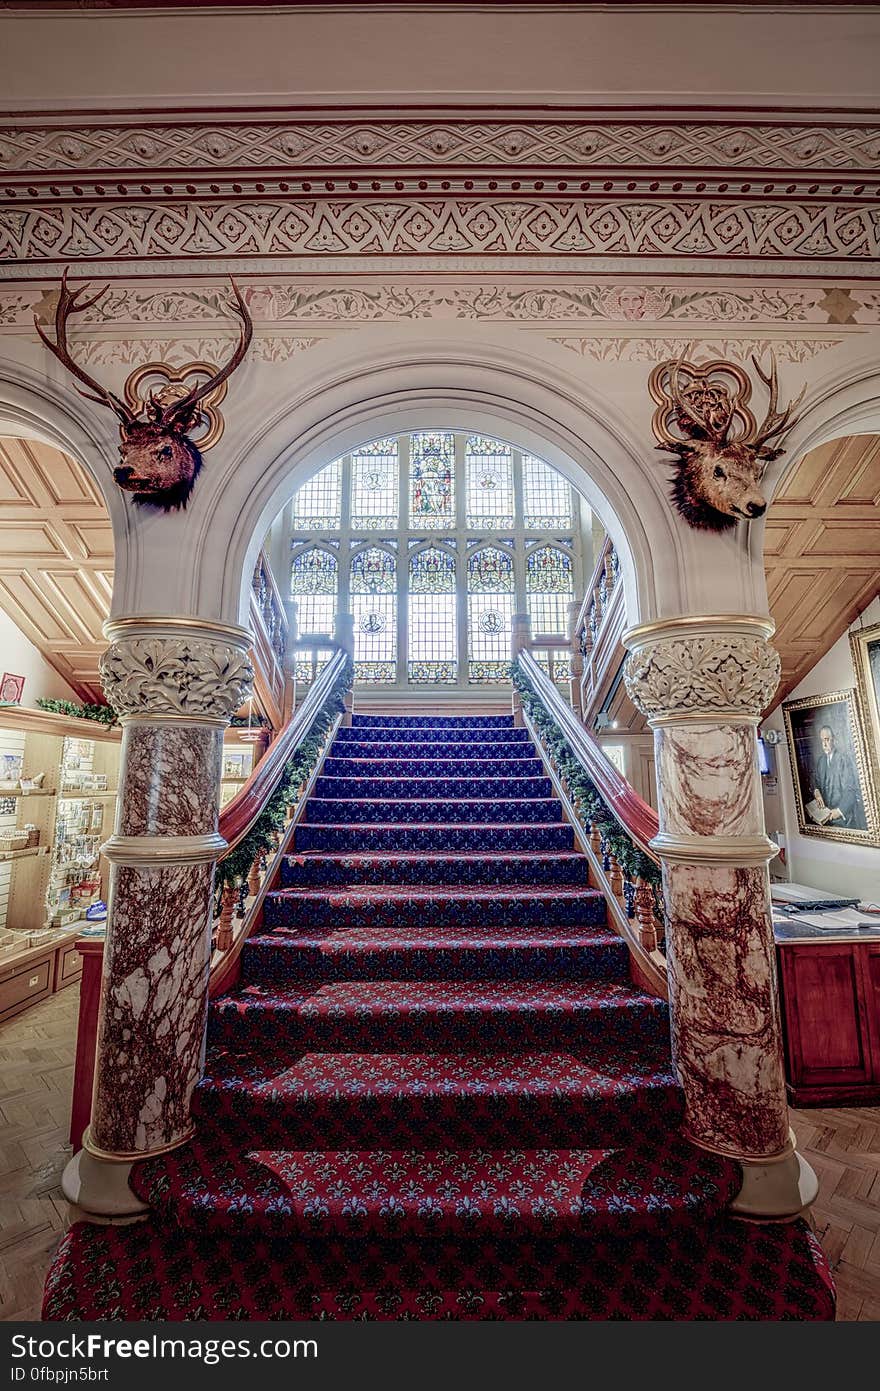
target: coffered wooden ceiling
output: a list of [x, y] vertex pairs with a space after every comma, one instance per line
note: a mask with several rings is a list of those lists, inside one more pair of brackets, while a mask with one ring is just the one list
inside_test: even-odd
[[32, 441], [0, 439], [0, 605], [83, 700], [102, 702], [97, 659], [106, 646], [101, 627], [110, 609], [114, 556], [110, 520], [97, 488], [83, 469], [57, 449]]
[[829, 649], [880, 590], [880, 436], [842, 438], [808, 453], [787, 477], [768, 510], [765, 539], [765, 557], [770, 609], [778, 625], [774, 643], [782, 658], [782, 680], [776, 702], [786, 697]]

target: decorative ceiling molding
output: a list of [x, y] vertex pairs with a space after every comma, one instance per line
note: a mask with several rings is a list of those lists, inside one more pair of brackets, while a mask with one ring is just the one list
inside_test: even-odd
[[[318, 121], [313, 114], [242, 112], [194, 119], [190, 113], [158, 112], [142, 115], [0, 118], [0, 164], [8, 197], [35, 182], [40, 197], [54, 183], [69, 188], [71, 177], [139, 177], [130, 194], [137, 198], [143, 173], [155, 172], [161, 177], [154, 194], [186, 192], [185, 179], [209, 186], [217, 176], [289, 180], [291, 189], [308, 176], [342, 180], [335, 192], [352, 192], [345, 180], [349, 170], [366, 193], [372, 177], [398, 179], [424, 172], [433, 177], [478, 178], [484, 169], [516, 171], [532, 185], [543, 178], [549, 192], [559, 178], [583, 180], [585, 170], [600, 170], [599, 180], [580, 191], [612, 191], [602, 182], [624, 179], [640, 171], [655, 179], [662, 170], [713, 181], [734, 179], [733, 195], [748, 193], [741, 180], [749, 174], [766, 183], [768, 170], [778, 171], [774, 195], [782, 196], [790, 179], [814, 182], [842, 180], [849, 191], [880, 172], [880, 127], [875, 114], [782, 115], [778, 112], [720, 116], [637, 110], [625, 119], [608, 111], [571, 112], [548, 122], [545, 111], [484, 117], [446, 111], [434, 119], [419, 115], [338, 111]], [[101, 192], [92, 185], [83, 190], [92, 199]]]
[[[880, 289], [867, 284], [845, 286], [835, 283], [742, 285], [572, 279], [562, 284], [545, 276], [468, 280], [437, 273], [418, 281], [346, 278], [321, 280], [241, 279], [242, 292], [258, 331], [253, 353], [277, 330], [294, 331], [317, 326], [429, 320], [503, 322], [578, 328], [584, 325], [657, 325], [667, 332], [675, 326], [844, 326], [851, 331], [880, 324]], [[222, 339], [207, 338], [224, 315], [229, 286], [198, 280], [165, 285], [113, 283], [99, 305], [85, 311], [72, 337], [78, 338], [86, 326], [90, 337], [143, 327], [172, 330], [164, 344], [165, 354], [181, 332], [187, 332], [187, 354], [210, 356]], [[54, 319], [59, 286], [47, 276], [45, 285], [0, 287], [0, 331], [33, 333], [34, 313], [46, 325]], [[162, 341], [156, 339], [156, 350], [162, 355]]]
[[[683, 357], [692, 343], [686, 338], [618, 337], [551, 337], [551, 341], [579, 354], [597, 361], [630, 361], [661, 362]], [[753, 355], [761, 358], [773, 351], [780, 361], [802, 363], [841, 345], [843, 339], [827, 337], [816, 339], [802, 337], [787, 339], [750, 337], [725, 339], [700, 338], [700, 351], [702, 356], [748, 363]]]
[[331, 199], [226, 203], [118, 203], [0, 208], [0, 260], [22, 266], [112, 259], [118, 270], [124, 263], [181, 259], [372, 256], [387, 257], [479, 256], [512, 258], [569, 255], [615, 258], [676, 258], [683, 261], [783, 262], [803, 267], [802, 273], [823, 274], [823, 259], [868, 267], [880, 253], [880, 209], [810, 203], [702, 201], [597, 201], [562, 196], [552, 200], [416, 199], [402, 197], [397, 201]]

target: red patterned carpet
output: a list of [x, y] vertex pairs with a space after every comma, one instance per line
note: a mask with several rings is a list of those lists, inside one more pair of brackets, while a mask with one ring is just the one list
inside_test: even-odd
[[186, 1148], [136, 1167], [132, 1187], [152, 1208], [150, 1221], [120, 1228], [77, 1224], [64, 1239], [47, 1279], [44, 1314], [47, 1319], [833, 1319], [834, 1293], [825, 1258], [804, 1222], [756, 1228], [723, 1215], [740, 1182], [738, 1166], [693, 1148], [681, 1136], [682, 1097], [670, 1065], [667, 1007], [630, 984], [627, 948], [607, 927], [604, 901], [588, 884], [587, 869], [527, 734], [505, 717], [454, 719], [358, 717], [334, 742], [279, 884], [267, 899], [263, 929], [244, 947], [242, 984], [212, 1006], [206, 1075], [193, 1096], [198, 1138]]

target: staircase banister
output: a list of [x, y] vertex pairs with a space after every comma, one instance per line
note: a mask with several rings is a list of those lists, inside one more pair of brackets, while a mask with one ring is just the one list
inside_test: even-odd
[[649, 844], [659, 832], [659, 822], [655, 810], [639, 796], [627, 781], [607, 758], [598, 743], [583, 726], [529, 651], [522, 651], [519, 657], [521, 667], [545, 706], [561, 729], [572, 750], [624, 832], [654, 863], [659, 864], [658, 856]]
[[594, 592], [599, 585], [605, 568], [606, 559], [612, 548], [611, 538], [606, 536], [604, 544], [598, 555], [593, 572], [586, 586], [583, 600], [572, 630], [573, 636], [577, 634], [586, 622], [594, 596]]
[[219, 833], [227, 842], [226, 855], [248, 834], [283, 775], [287, 763], [323, 705], [345, 667], [346, 654], [338, 648], [320, 673], [302, 704], [287, 725], [276, 738], [247, 781], [219, 814]]

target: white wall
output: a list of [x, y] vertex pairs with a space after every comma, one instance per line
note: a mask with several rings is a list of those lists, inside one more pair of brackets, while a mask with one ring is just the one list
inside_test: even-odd
[[[830, 841], [799, 835], [793, 781], [781, 706], [764, 722], [763, 729], [777, 729], [782, 735], [782, 741], [772, 750], [778, 782], [778, 793], [768, 795], [765, 782], [765, 814], [768, 835], [783, 829], [786, 840], [788, 876], [795, 882], [847, 896], [859, 895], [865, 901], [880, 902], [880, 849]], [[848, 634], [844, 634], [788, 697], [796, 699], [852, 688], [857, 684], [851, 656]], [[880, 622], [880, 598], [875, 598], [853, 625], [851, 630]], [[771, 874], [777, 873], [777, 862], [771, 862]]]
[[78, 702], [80, 698], [45, 659], [40, 652], [21, 631], [4, 611], [0, 608], [0, 674], [7, 672], [26, 677], [21, 705], [34, 708], [38, 698], [66, 699]]

